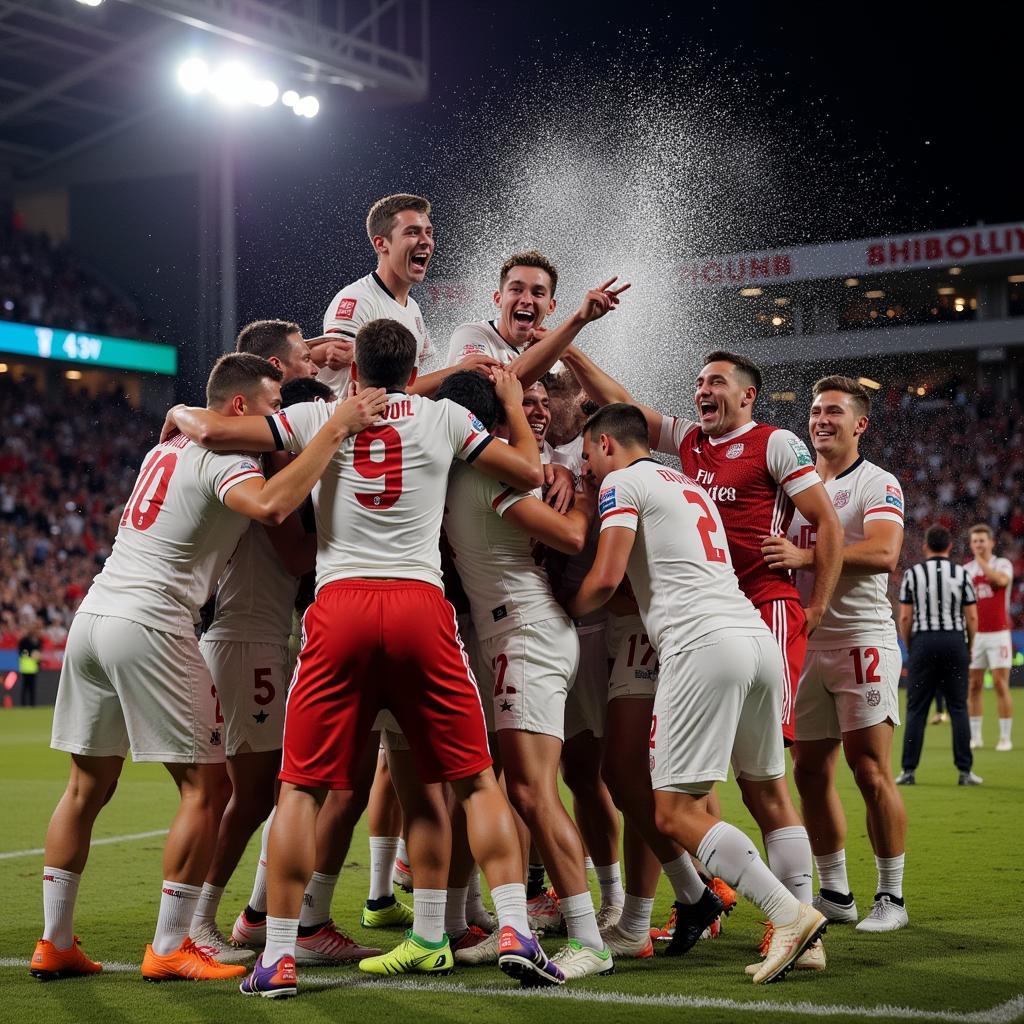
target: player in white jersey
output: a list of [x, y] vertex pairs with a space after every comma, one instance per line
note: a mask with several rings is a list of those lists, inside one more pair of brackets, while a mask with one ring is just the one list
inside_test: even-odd
[[[215, 691], [194, 635], [198, 612], [250, 520], [277, 525], [307, 496], [341, 439], [369, 422], [384, 403], [383, 391], [343, 404], [304, 454], [269, 482], [251, 455], [214, 454], [182, 436], [166, 437], [148, 454], [124, 510], [112, 552], [79, 609], [70, 630], [54, 716], [52, 746], [72, 755], [70, 781], [48, 827], [44, 874], [44, 931], [29, 969], [40, 978], [97, 972], [101, 966], [87, 959], [73, 940], [72, 912], [95, 818], [113, 793], [129, 748], [135, 760], [163, 762], [178, 787], [182, 800], [164, 850], [164, 880], [156, 934], [143, 959], [142, 974], [149, 979], [224, 977], [244, 972], [241, 967], [220, 965], [193, 945], [187, 933], [212, 852], [228, 790], [221, 723], [217, 722]], [[227, 421], [278, 410], [280, 371], [258, 356], [231, 354], [217, 361], [207, 385], [208, 404]]]
[[[593, 415], [584, 427], [584, 455], [600, 486], [601, 533], [596, 560], [568, 610], [581, 616], [608, 602], [627, 573], [649, 636], [659, 660], [659, 682], [651, 728], [650, 766], [658, 828], [760, 907], [774, 927], [764, 961], [751, 967], [754, 984], [781, 979], [823, 932], [827, 921], [816, 909], [797, 900], [763, 863], [744, 834], [708, 813], [707, 800], [714, 782], [726, 779], [730, 763], [747, 788], [763, 789], [763, 801], [747, 801], [756, 808], [786, 787], [781, 725], [781, 693], [784, 669], [780, 650], [752, 603], [740, 592], [720, 515], [709, 495], [692, 480], [651, 460], [646, 416], [637, 407], [616, 402]], [[719, 900], [707, 892], [701, 900]]]
[[[891, 931], [908, 924], [902, 889], [907, 814], [891, 773], [890, 760], [894, 729], [899, 723], [898, 686], [902, 664], [888, 591], [889, 574], [896, 569], [903, 541], [904, 498], [897, 478], [860, 456], [859, 443], [869, 424], [870, 393], [854, 379], [837, 375], [821, 379], [814, 385], [808, 432], [817, 455], [816, 466], [844, 530], [842, 573], [816, 631], [811, 636], [796, 699], [796, 742], [793, 747], [794, 772], [821, 886], [814, 904], [834, 922], [856, 922], [858, 914], [847, 877], [845, 848], [846, 822], [834, 784], [840, 747], [866, 805], [869, 835], [879, 874], [873, 909], [857, 927], [862, 931]], [[798, 571], [797, 581], [802, 597], [810, 593], [814, 580], [815, 528], [797, 511], [787, 538], [770, 538], [764, 543], [768, 564]]]
[[[393, 320], [378, 320], [359, 329], [352, 380], [386, 386], [390, 398], [381, 420], [359, 445], [341, 445], [314, 493], [318, 538], [316, 598], [303, 619], [304, 641], [288, 700], [280, 794], [269, 843], [267, 944], [242, 992], [274, 997], [296, 993], [294, 951], [303, 887], [316, 856], [312, 830], [327, 789], [350, 790], [375, 717], [382, 706], [392, 710], [407, 739], [424, 783], [448, 782], [465, 808], [473, 853], [487, 877], [500, 924], [499, 966], [525, 983], [560, 984], [566, 979], [528, 932], [520, 852], [511, 810], [493, 775], [478, 691], [456, 632], [454, 610], [442, 598], [439, 541], [448, 471], [455, 460], [472, 461], [486, 474], [529, 490], [542, 479], [536, 443], [522, 413], [522, 389], [515, 377], [496, 369], [496, 387], [510, 421], [510, 444], [496, 443], [472, 414], [455, 404], [408, 394], [405, 385], [415, 379], [416, 342], [410, 331]], [[427, 803], [405, 809], [408, 846], [414, 878], [414, 926], [400, 946], [384, 956], [360, 961], [361, 971], [382, 976], [405, 972], [447, 973], [452, 967], [451, 949], [443, 934], [447, 857], [447, 817], [429, 817]], [[266, 451], [279, 442], [294, 450], [307, 445], [330, 407], [307, 403], [258, 424], [222, 420], [202, 410], [181, 410], [174, 421], [188, 433], [220, 435], [222, 443]]]
[[965, 565], [977, 597], [978, 628], [971, 651], [968, 704], [972, 749], [982, 748], [983, 690], [986, 671], [990, 671], [996, 693], [1000, 735], [995, 750], [1002, 753], [1012, 750], [1013, 703], [1008, 684], [1013, 657], [1012, 636], [1010, 630], [1009, 605], [1013, 579], [1013, 565], [1008, 559], [994, 556], [994, 536], [991, 527], [983, 522], [970, 527], [969, 542], [974, 558]]

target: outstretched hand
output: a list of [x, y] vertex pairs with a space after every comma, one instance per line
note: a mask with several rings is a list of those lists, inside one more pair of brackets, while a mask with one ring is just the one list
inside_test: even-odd
[[627, 282], [617, 287], [612, 287], [619, 278], [614, 276], [597, 287], [588, 291], [579, 310], [578, 315], [584, 322], [588, 323], [600, 318], [617, 307], [619, 303], [619, 296], [631, 287], [631, 283]]

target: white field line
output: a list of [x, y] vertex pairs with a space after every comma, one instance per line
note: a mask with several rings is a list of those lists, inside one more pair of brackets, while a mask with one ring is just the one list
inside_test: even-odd
[[[145, 839], [166, 835], [169, 830], [164, 829], [97, 839], [92, 840], [91, 847], [107, 845], [115, 845], [120, 843]], [[0, 860], [16, 859], [41, 855], [45, 852], [43, 848], [34, 848], [25, 850], [0, 852]]]
[[[410, 992], [423, 991], [453, 995], [513, 998], [517, 999], [607, 1004], [640, 1008], [705, 1009], [722, 1009], [740, 1013], [781, 1014], [812, 1017], [853, 1017], [874, 1020], [905, 1020], [941, 1022], [945, 1024], [1011, 1024], [1024, 1014], [1024, 994], [985, 1010], [965, 1012], [949, 1010], [929, 1010], [888, 1005], [858, 1006], [839, 1004], [816, 1004], [805, 1001], [788, 1003], [754, 999], [749, 1001], [680, 995], [649, 995], [571, 988], [528, 989], [492, 986], [466, 986], [447, 981], [415, 981], [402, 979], [370, 980], [351, 975], [301, 972], [300, 977], [300, 994], [305, 985], [310, 989], [337, 988], [395, 990]], [[105, 962], [104, 973], [132, 973], [139, 970], [139, 965], [120, 962]], [[0, 968], [28, 968], [28, 959], [0, 958]]]

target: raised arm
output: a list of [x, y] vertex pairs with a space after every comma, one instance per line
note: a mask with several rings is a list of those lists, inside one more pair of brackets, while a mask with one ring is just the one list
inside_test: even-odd
[[522, 406], [523, 394], [522, 385], [515, 375], [499, 368], [494, 371], [496, 393], [504, 408], [509, 426], [509, 444], [491, 442], [484, 448], [473, 462], [473, 466], [488, 475], [520, 490], [531, 490], [543, 486], [544, 476], [536, 439], [528, 422]]
[[564, 515], [559, 513], [538, 498], [531, 496], [522, 499], [514, 504], [504, 513], [503, 517], [529, 536], [553, 549], [569, 555], [579, 554], [585, 546], [593, 517], [594, 507], [592, 498], [579, 493], [575, 507]]
[[612, 598], [625, 576], [629, 557], [636, 539], [636, 530], [620, 527], [609, 527], [601, 531], [596, 556], [593, 564], [567, 608], [569, 614], [575, 618], [580, 618], [600, 608]]

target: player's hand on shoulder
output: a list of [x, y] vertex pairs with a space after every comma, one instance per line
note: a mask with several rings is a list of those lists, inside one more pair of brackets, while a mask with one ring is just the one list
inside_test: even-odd
[[616, 287], [617, 276], [613, 276], [598, 287], [588, 291], [585, 297], [577, 315], [584, 322], [591, 322], [602, 317], [617, 307], [620, 301], [619, 296], [632, 285], [628, 282]]
[[521, 382], [515, 374], [500, 366], [496, 366], [491, 370], [495, 385], [495, 391], [498, 398], [506, 408], [522, 405], [523, 397], [523, 390]]
[[543, 467], [545, 480], [544, 489], [544, 499], [558, 514], [564, 514], [569, 511], [575, 501], [575, 486], [573, 476], [570, 470], [566, 466], [555, 464], [548, 464]]
[[761, 547], [763, 559], [768, 566], [774, 569], [792, 570], [807, 569], [812, 563], [813, 555], [812, 551], [799, 548], [783, 537], [771, 536], [762, 539]]
[[180, 431], [174, 419], [174, 413], [179, 409], [185, 407], [183, 402], [170, 408], [166, 414], [165, 419], [160, 432], [159, 443], [164, 443], [180, 433]]
[[465, 370], [478, 372], [489, 379], [493, 379], [493, 369], [501, 367], [501, 362], [484, 353], [469, 353], [460, 360], [457, 365], [458, 370]]
[[350, 388], [349, 397], [337, 403], [333, 415], [351, 434], [361, 431], [375, 422], [387, 407], [387, 394], [385, 388], [360, 388], [354, 384]]
[[354, 342], [339, 335], [325, 335], [307, 340], [313, 361], [318, 367], [325, 367], [332, 370], [341, 370], [346, 368], [352, 363], [354, 354]]

